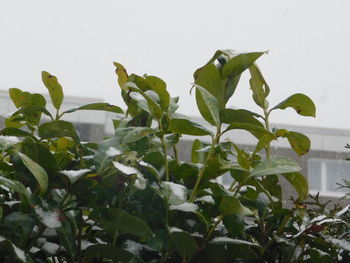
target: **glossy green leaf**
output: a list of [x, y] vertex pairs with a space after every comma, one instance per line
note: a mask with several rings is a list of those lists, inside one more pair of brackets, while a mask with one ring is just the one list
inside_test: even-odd
[[224, 66], [222, 70], [222, 74], [224, 78], [228, 77], [229, 76], [237, 76], [239, 75], [247, 69], [261, 56], [267, 52], [251, 52], [249, 53], [242, 53], [235, 56], [228, 61]]
[[243, 130], [245, 130], [249, 132], [257, 138], [259, 139], [264, 135], [268, 135], [272, 137], [275, 137], [273, 133], [270, 132], [264, 128], [263, 127], [248, 123], [239, 123], [233, 122], [235, 123], [232, 123], [226, 128], [224, 132], [225, 132], [236, 129]]
[[265, 134], [260, 137], [258, 142], [255, 148], [254, 153], [254, 154], [259, 152], [266, 147], [272, 142], [270, 141], [276, 140], [276, 136], [274, 136], [270, 134]]
[[123, 110], [119, 107], [108, 103], [91, 103], [93, 104], [88, 104], [80, 107], [71, 109], [64, 112], [65, 113], [71, 113], [76, 111], [85, 110], [89, 110], [104, 111], [118, 113], [123, 114]]
[[116, 68], [115, 72], [116, 72], [118, 79], [118, 83], [121, 89], [127, 91], [127, 88], [126, 90], [125, 85], [127, 82], [129, 77], [127, 72], [123, 65], [119, 64], [121, 63], [114, 62], [113, 63]]
[[192, 146], [191, 155], [191, 159], [193, 163], [204, 163], [205, 159], [205, 158], [207, 155], [207, 153], [203, 151], [199, 151], [202, 149], [207, 146], [209, 145], [206, 143], [201, 142], [201, 141], [197, 139], [193, 142]]
[[120, 142], [121, 144], [125, 144], [135, 142], [147, 136], [156, 132], [154, 129], [146, 127], [128, 127], [126, 128], [117, 128], [115, 131], [115, 135], [120, 138]]
[[146, 100], [149, 110], [151, 114], [155, 119], [159, 119], [162, 117], [163, 113], [163, 112], [159, 104], [153, 99], [138, 87], [135, 83], [129, 82], [128, 81], [125, 85], [130, 91], [139, 93]]
[[28, 132], [25, 131], [17, 128], [5, 128], [0, 131], [0, 135], [7, 136], [25, 137], [30, 137], [36, 141], [39, 140], [36, 137]]
[[290, 173], [282, 174], [289, 182], [297, 192], [299, 196], [299, 199], [302, 200], [306, 199], [308, 196], [308, 182], [307, 180], [301, 173], [297, 172], [292, 172], [294, 173]]
[[57, 233], [60, 243], [66, 251], [67, 251], [71, 258], [74, 258], [77, 252], [77, 245], [75, 239], [74, 229], [72, 225], [70, 224], [68, 220], [63, 220], [61, 223], [61, 227], [60, 227], [56, 229]]
[[[53, 119], [52, 115], [50, 113], [46, 108], [37, 106], [24, 106], [19, 109], [19, 110], [12, 114], [15, 115], [22, 114], [26, 115], [29, 114], [33, 114], [35, 117], [35, 113], [43, 113], [48, 116], [52, 119]], [[36, 116], [36, 120], [38, 117], [39, 116]]]
[[17, 116], [15, 115], [23, 114], [23, 119], [36, 126], [39, 122], [41, 117], [41, 113], [44, 113], [52, 118], [50, 113], [45, 109], [46, 104], [46, 100], [42, 95], [38, 94], [32, 94], [28, 92], [25, 92], [19, 89], [15, 88], [11, 88], [9, 91], [10, 96], [13, 102], [17, 108], [21, 108], [19, 110], [12, 114], [12, 116]]
[[221, 57], [225, 57], [226, 59], [227, 60], [235, 56], [234, 51], [229, 49], [224, 50], [224, 49], [222, 50], [217, 50], [211, 59], [203, 66], [197, 69], [194, 73], [194, 79], [196, 80], [198, 76], [203, 69], [204, 68], [208, 65], [212, 63], [216, 60], [220, 58]]
[[301, 156], [309, 152], [311, 144], [311, 142], [309, 138], [305, 135], [301, 133], [290, 131], [284, 129], [280, 129], [275, 132], [276, 136], [286, 138], [288, 139], [289, 143], [295, 152], [300, 156]]
[[197, 247], [197, 245], [194, 239], [189, 233], [185, 232], [181, 231], [183, 232], [174, 232], [170, 234], [170, 239], [169, 243], [170, 247], [174, 247], [178, 254], [183, 258], [187, 259], [191, 257], [196, 251]]
[[129, 263], [133, 262], [134, 263], [139, 263], [144, 262], [138, 257], [132, 253], [128, 251], [124, 250], [119, 247], [111, 245], [99, 244], [95, 245], [92, 245], [88, 247], [85, 251], [84, 256], [89, 259], [95, 259], [100, 260], [104, 259], [113, 260], [113, 262]]
[[220, 124], [219, 109], [219, 104], [217, 99], [206, 90], [205, 89], [201, 87], [196, 85], [196, 96], [197, 106], [200, 112], [204, 119], [214, 126], [219, 127], [221, 123]]
[[69, 122], [58, 120], [59, 121], [48, 122], [41, 125], [39, 127], [38, 131], [39, 135], [42, 139], [53, 138], [57, 138], [66, 137], [64, 136], [70, 137], [76, 141], [77, 142], [81, 141], [80, 140], [78, 135], [73, 124]]
[[271, 109], [271, 110], [280, 109], [285, 109], [290, 107], [294, 109], [299, 115], [315, 117], [316, 115], [316, 108], [314, 102], [307, 96], [303, 94], [299, 93], [298, 93], [289, 97]]
[[22, 202], [29, 203], [30, 203], [30, 194], [23, 184], [21, 182], [3, 177], [4, 176], [0, 176], [0, 184], [5, 186], [11, 190], [18, 193], [21, 197]]
[[223, 196], [220, 203], [219, 208], [222, 215], [238, 214], [243, 216], [252, 215], [253, 215], [252, 211], [246, 207], [244, 207], [241, 203], [238, 198], [231, 196]]
[[64, 95], [63, 94], [62, 86], [61, 86], [56, 77], [45, 71], [42, 71], [42, 80], [46, 88], [48, 89], [52, 103], [57, 110], [59, 109], [62, 103]]
[[253, 64], [249, 67], [250, 75], [251, 73], [250, 83], [250, 87], [252, 91], [253, 95], [253, 99], [257, 105], [264, 109], [267, 107], [265, 98], [269, 95], [269, 87], [261, 73], [260, 70], [257, 65]]
[[166, 89], [166, 83], [161, 79], [157, 77], [153, 76], [145, 76], [145, 78], [148, 82], [151, 89], [156, 92], [159, 96], [159, 103], [161, 107], [164, 111], [167, 111], [169, 107], [170, 100], [170, 96], [167, 90]]
[[222, 123], [225, 123], [230, 124], [234, 122], [237, 123], [247, 123], [262, 127], [264, 127], [265, 126], [248, 111], [239, 109], [238, 110], [232, 109], [224, 109], [220, 111], [220, 119]]
[[301, 168], [297, 162], [287, 157], [275, 157], [277, 158], [268, 159], [262, 162], [254, 168], [251, 174], [252, 177], [257, 177], [269, 175], [280, 174], [290, 173], [294, 172], [298, 172], [302, 169]]
[[18, 151], [18, 155], [22, 161], [24, 165], [25, 165], [35, 178], [38, 183], [39, 187], [39, 192], [42, 196], [46, 191], [48, 186], [48, 176], [45, 170], [39, 165], [27, 156], [26, 155], [19, 152]]
[[93, 210], [89, 217], [93, 220], [99, 223], [103, 229], [113, 234], [117, 231], [120, 231], [127, 234], [131, 234], [143, 238], [147, 238], [152, 236], [152, 231], [145, 222], [137, 217], [130, 214], [123, 210], [112, 208], [99, 208]]
[[207, 90], [208, 92], [216, 98], [219, 104], [220, 109], [224, 108], [226, 103], [225, 96], [225, 90], [222, 82], [220, 73], [216, 66], [213, 64], [208, 64], [208, 65], [202, 68], [197, 77], [195, 80], [195, 83], [200, 86]]
[[190, 120], [186, 119], [171, 119], [170, 122], [169, 126], [169, 130], [175, 133], [201, 136], [208, 135], [212, 135], [212, 132], [203, 126]]

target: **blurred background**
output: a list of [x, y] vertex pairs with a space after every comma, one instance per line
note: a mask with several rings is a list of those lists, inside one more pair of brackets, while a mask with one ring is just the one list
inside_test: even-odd
[[[295, 92], [303, 92], [312, 98], [317, 106], [317, 119], [298, 117], [291, 109], [281, 113], [277, 112], [271, 116], [273, 122], [332, 128], [350, 128], [348, 117], [350, 110], [349, 96], [350, 56], [349, 48], [350, 44], [350, 2], [345, 0], [326, 1], [322, 0], [296, 1], [264, 0], [229, 1], [183, 0], [174, 1], [158, 0], [130, 0], [126, 1], [110, 0], [62, 0], [58, 1], [38, 0], [0, 0], [0, 89], [5, 90], [14, 87], [29, 91], [45, 93], [46, 89], [41, 82], [40, 71], [45, 70], [57, 76], [63, 87], [66, 95], [94, 98], [123, 106], [117, 84], [112, 61], [117, 61], [125, 65], [129, 72], [159, 76], [168, 83], [168, 87], [173, 96], [180, 96], [180, 112], [192, 115], [198, 115], [194, 97], [189, 94], [194, 70], [204, 64], [217, 49], [229, 48], [241, 51], [258, 51], [269, 50], [269, 54], [261, 58], [258, 62], [272, 90], [270, 97], [270, 104], [276, 104]], [[243, 78], [235, 96], [231, 100], [229, 104], [235, 107], [253, 108], [247, 78]]]

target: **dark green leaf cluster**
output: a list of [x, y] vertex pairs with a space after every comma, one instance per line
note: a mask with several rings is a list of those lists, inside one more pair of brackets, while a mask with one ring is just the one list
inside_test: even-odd
[[[269, 124], [270, 112], [279, 109], [293, 108], [302, 116], [315, 116], [315, 105], [305, 94], [295, 94], [270, 109], [267, 99], [270, 90], [255, 61], [266, 52], [238, 53], [228, 50], [219, 50], [209, 62], [194, 72], [195, 98], [201, 115], [209, 123], [205, 126], [177, 112], [179, 98], [170, 96], [165, 82], [156, 76], [129, 74], [120, 63], [114, 63], [126, 110], [106, 103], [95, 103], [61, 112], [64, 96], [62, 87], [56, 77], [46, 72], [42, 72], [42, 80], [48, 91], [56, 112], [50, 114], [43, 96], [10, 88], [10, 96], [18, 110], [6, 119], [6, 128], [0, 131], [0, 262], [219, 262], [329, 262], [348, 262], [348, 237], [333, 228], [334, 224], [344, 226], [348, 208], [330, 213], [312, 213], [303, 202], [308, 193], [307, 181], [300, 173], [301, 169], [296, 161], [283, 156], [271, 156], [270, 145], [273, 140], [286, 138], [295, 152], [301, 156], [310, 150], [310, 141], [305, 135], [284, 129], [270, 129]], [[98, 142], [82, 142], [74, 125], [64, 120], [64, 115], [81, 110], [98, 110], [116, 113], [113, 120], [115, 134]], [[242, 109], [230, 109], [225, 106], [235, 91], [243, 72], [249, 73], [253, 101], [263, 110], [261, 114]], [[237, 129], [246, 131], [258, 139], [254, 151], [249, 153], [238, 146], [239, 142], [219, 140], [222, 135]], [[281, 175], [295, 188], [298, 197], [292, 210], [282, 207], [282, 191], [278, 182]], [[204, 137], [193, 138], [191, 161], [184, 162], [178, 152], [178, 145], [183, 135]], [[219, 179], [230, 175], [231, 185], [223, 185]]]

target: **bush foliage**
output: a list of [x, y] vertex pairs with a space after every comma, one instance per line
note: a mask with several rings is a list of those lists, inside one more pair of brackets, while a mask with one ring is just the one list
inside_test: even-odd
[[[95, 103], [65, 111], [60, 110], [64, 98], [62, 87], [56, 77], [47, 72], [42, 72], [42, 80], [49, 93], [55, 112], [48, 112], [45, 97], [13, 88], [9, 90], [11, 98], [18, 110], [5, 121], [6, 127], [0, 131], [0, 262], [7, 262], [317, 262], [349, 262], [348, 223], [348, 207], [343, 208], [336, 206], [330, 211], [315, 198], [307, 203], [308, 185], [296, 160], [281, 156], [270, 156], [270, 142], [283, 138], [287, 139], [293, 151], [302, 156], [310, 150], [310, 141], [304, 134], [283, 129], [270, 129], [269, 118], [272, 111], [292, 108], [301, 116], [315, 116], [315, 104], [304, 94], [294, 94], [272, 108], [268, 104], [269, 87], [255, 62], [265, 52], [235, 53], [229, 50], [218, 50], [206, 64], [195, 71], [193, 88], [198, 109], [208, 125], [204, 126], [177, 112], [179, 97], [171, 97], [164, 81], [156, 76], [129, 74], [121, 64], [114, 63], [126, 110], [106, 103]], [[84, 110], [96, 110], [114, 112], [115, 134], [97, 143], [81, 141], [73, 124], [64, 120], [66, 114]], [[261, 109], [261, 113], [226, 107], [227, 103], [234, 94], [241, 76], [246, 70], [250, 75], [250, 86], [253, 100]], [[254, 135], [257, 142], [253, 153], [238, 147], [239, 142], [219, 140], [222, 135], [238, 129]], [[282, 193], [279, 177], [284, 177], [296, 190], [298, 197], [290, 209], [282, 205]], [[193, 136], [191, 162], [180, 161], [177, 146], [183, 135]], [[232, 178], [231, 185], [222, 185], [217, 179], [224, 175]]]

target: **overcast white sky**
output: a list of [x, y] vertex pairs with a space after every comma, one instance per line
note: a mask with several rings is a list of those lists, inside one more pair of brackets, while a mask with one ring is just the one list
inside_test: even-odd
[[[129, 72], [159, 76], [166, 81], [172, 95], [181, 97], [180, 112], [192, 115], [198, 115], [194, 97], [189, 95], [190, 85], [193, 71], [206, 62], [217, 49], [230, 48], [245, 51], [256, 51], [269, 50], [269, 54], [260, 59], [259, 64], [271, 88], [270, 104], [276, 104], [293, 93], [302, 92], [313, 98], [317, 105], [317, 119], [298, 116], [289, 110], [272, 115], [272, 122], [336, 128], [350, 128], [350, 99], [349, 95], [350, 57], [350, 1], [297, 0], [291, 1], [271, 0], [239, 1], [179, 0], [175, 1], [159, 0], [99, 0], [62, 0], [58, 1], [40, 0], [0, 0], [0, 89], [5, 90], [12, 87], [38, 92], [46, 92], [41, 80], [40, 73], [44, 69], [58, 77], [67, 95], [91, 97], [122, 105], [112, 62], [117, 61], [125, 65]], [[247, 82], [247, 78], [243, 78], [237, 92], [230, 102], [232, 106], [252, 109], [251, 95]]]

